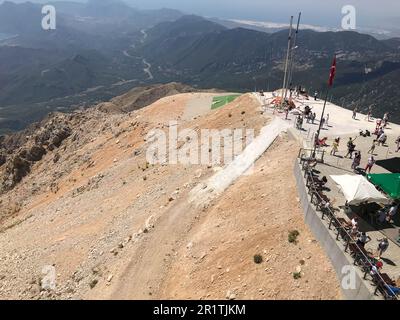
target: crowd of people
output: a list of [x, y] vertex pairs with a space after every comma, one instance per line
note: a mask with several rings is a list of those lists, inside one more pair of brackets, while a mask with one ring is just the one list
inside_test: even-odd
[[[387, 146], [388, 138], [385, 132], [388, 122], [388, 113], [385, 113], [383, 120], [377, 120], [376, 130], [372, 133], [368, 130], [364, 131], [360, 130], [360, 135], [355, 137], [349, 137], [346, 145], [347, 151], [344, 156], [344, 158], [352, 159], [351, 169], [355, 172], [359, 172], [360, 167], [362, 160], [362, 156], [361, 151], [356, 149], [356, 140], [360, 137], [368, 138], [372, 136], [371, 146], [367, 152], [368, 156], [365, 166], [363, 168], [365, 173], [370, 173], [376, 161], [375, 156], [376, 147], [381, 146]], [[331, 143], [330, 155], [335, 156], [339, 156], [339, 149], [341, 141], [341, 137], [335, 137]], [[318, 148], [329, 146], [327, 137], [320, 138], [316, 134], [314, 137], [314, 146]], [[310, 108], [306, 106], [304, 113], [308, 120], [313, 118], [313, 113]], [[395, 141], [395, 152], [400, 152], [400, 135]], [[354, 112], [358, 109], [354, 109]]]
[[[349, 137], [346, 143], [346, 152], [340, 155], [340, 146], [343, 138], [337, 136], [330, 141], [326, 136], [315, 135], [313, 139], [315, 148], [331, 147], [330, 152], [330, 156], [341, 156], [352, 160], [351, 165], [351, 170], [356, 173], [363, 173], [370, 174], [376, 163], [375, 157], [383, 150], [378, 147], [389, 147], [387, 131], [389, 122], [389, 113], [385, 113], [382, 119], [377, 119], [375, 130], [364, 130], [359, 132], [359, 136], [353, 137]], [[390, 245], [390, 241], [386, 236], [381, 239], [377, 239], [375, 249], [371, 256], [373, 257], [370, 273], [373, 277], [379, 275], [383, 267], [382, 256], [384, 256]], [[371, 237], [364, 230], [360, 230], [359, 219], [356, 214], [347, 227], [347, 232], [355, 243], [361, 248], [365, 248], [366, 244], [372, 241]], [[399, 201], [394, 201], [391, 205], [378, 210], [374, 216], [375, 221], [381, 225], [386, 224], [393, 224], [395, 218], [399, 211]], [[365, 158], [365, 164], [362, 166], [362, 148], [357, 148], [357, 139], [365, 139], [371, 139], [371, 144]], [[314, 123], [316, 116], [312, 109], [308, 106], [306, 106], [303, 114], [307, 123]], [[390, 285], [385, 284], [390, 295], [400, 293], [400, 288]], [[395, 141], [395, 152], [400, 152], [400, 135]], [[316, 184], [318, 187], [316, 190], [322, 191], [322, 187], [326, 184], [322, 181]], [[372, 109], [370, 108], [366, 117], [370, 123], [372, 116]], [[325, 199], [321, 207], [331, 206], [329, 199]], [[357, 120], [358, 108], [354, 108], [352, 118]], [[328, 116], [326, 116], [320, 125], [322, 129], [327, 123]], [[400, 244], [400, 229], [397, 239], [392, 240]], [[313, 97], [317, 100], [317, 95]]]
[[[351, 243], [356, 245], [358, 251], [352, 251], [353, 257], [357, 260], [361, 251], [364, 255], [366, 263], [363, 268], [368, 268], [366, 272], [369, 272], [373, 280], [378, 288], [383, 288], [389, 298], [393, 298], [400, 293], [400, 289], [394, 281], [386, 283], [382, 279], [382, 275], [384, 264], [385, 254], [389, 248], [390, 244], [389, 239], [385, 237], [373, 240], [367, 233], [360, 224], [360, 218], [355, 214], [350, 221], [346, 221], [341, 226], [346, 232], [347, 236], [343, 235], [344, 239], [350, 239]], [[331, 215], [335, 216], [335, 211], [332, 206], [334, 201], [330, 200], [324, 192], [330, 189], [326, 187], [328, 180], [326, 176], [319, 178], [320, 173], [316, 168], [318, 164], [317, 160], [313, 158], [305, 158], [303, 168], [308, 172], [307, 176], [306, 185], [312, 194], [316, 196], [312, 201], [318, 209], [324, 212], [330, 212]], [[399, 204], [397, 203], [390, 207], [383, 210], [386, 221], [391, 221], [394, 215], [398, 212]], [[369, 246], [370, 250], [366, 250], [366, 245], [375, 242], [375, 247]], [[400, 230], [398, 240], [400, 244]]]

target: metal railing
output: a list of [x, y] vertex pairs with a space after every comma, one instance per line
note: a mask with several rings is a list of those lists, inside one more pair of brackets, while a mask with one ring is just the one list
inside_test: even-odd
[[314, 150], [312, 149], [308, 149], [302, 148], [299, 150], [298, 157], [302, 162], [303, 162], [307, 160], [316, 160], [317, 162], [324, 163], [324, 160], [326, 151], [322, 149], [322, 150], [318, 148], [315, 151], [315, 157], [313, 157], [313, 154]]
[[372, 275], [372, 281], [376, 286], [374, 294], [376, 295], [379, 290], [386, 300], [398, 300], [397, 296], [383, 278], [379, 272], [373, 275], [369, 274], [374, 265], [371, 261], [371, 258], [365, 254], [365, 250], [360, 248], [360, 247], [354, 240], [352, 236], [341, 223], [336, 216], [334, 210], [330, 204], [328, 207], [329, 200], [327, 197], [323, 198], [322, 190], [317, 187], [319, 183], [316, 180], [313, 173], [313, 169], [308, 166], [309, 159], [300, 157], [302, 149], [299, 152], [300, 163], [304, 172], [304, 176], [310, 197], [310, 202], [315, 206], [316, 210], [322, 212], [321, 219], [324, 220], [328, 217], [328, 229], [332, 231], [332, 226], [336, 231], [336, 241], [344, 240], [345, 247], [344, 251], [348, 252], [350, 248], [350, 254], [354, 260], [354, 265], [358, 265], [364, 273], [363, 279], [367, 281], [367, 275]]

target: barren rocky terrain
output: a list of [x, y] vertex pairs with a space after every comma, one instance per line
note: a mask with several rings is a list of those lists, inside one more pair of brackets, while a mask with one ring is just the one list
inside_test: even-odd
[[[132, 92], [103, 104], [69, 114], [54, 114], [22, 134], [1, 140], [4, 160], [0, 165], [1, 196], [0, 200], [0, 299], [245, 299], [341, 299], [338, 281], [328, 259], [304, 223], [297, 196], [292, 168], [299, 146], [283, 133], [257, 162], [252, 174], [241, 177], [224, 194], [207, 206], [195, 207], [188, 200], [189, 192], [221, 169], [222, 165], [149, 164], [146, 154], [149, 144], [149, 133], [156, 128], [167, 132], [172, 121], [178, 121], [178, 129], [219, 129], [252, 128], [257, 134], [271, 119], [263, 113], [257, 99], [248, 93], [216, 111], [204, 107], [217, 92], [172, 92], [168, 89], [146, 107], [145, 98]], [[56, 288], [48, 288], [45, 281], [49, 267], [55, 270]], [[295, 230], [299, 233], [297, 243], [288, 243], [288, 233]]]

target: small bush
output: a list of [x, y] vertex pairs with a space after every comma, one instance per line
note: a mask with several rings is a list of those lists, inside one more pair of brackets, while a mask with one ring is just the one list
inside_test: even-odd
[[301, 278], [301, 272], [294, 272], [293, 274], [293, 278], [296, 279], [296, 280]]
[[288, 239], [289, 243], [295, 243], [296, 245], [297, 241], [297, 237], [298, 237], [300, 233], [296, 230], [291, 230], [293, 231], [290, 231], [288, 235]]
[[261, 264], [263, 261], [263, 259], [261, 255], [257, 254], [255, 255], [254, 256], [254, 262], [257, 264]]

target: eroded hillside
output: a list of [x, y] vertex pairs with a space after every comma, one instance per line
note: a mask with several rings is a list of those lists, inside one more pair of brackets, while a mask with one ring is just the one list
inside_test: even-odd
[[[220, 197], [207, 206], [195, 207], [188, 200], [188, 193], [222, 168], [222, 164], [150, 164], [147, 155], [152, 130], [170, 131], [176, 120], [179, 130], [192, 129], [198, 133], [203, 129], [254, 129], [255, 135], [272, 120], [262, 112], [258, 100], [248, 93], [229, 104], [216, 110], [210, 110], [212, 98], [218, 93], [197, 92], [179, 94], [162, 98], [144, 108], [131, 112], [129, 94], [116, 99], [125, 106], [103, 105], [69, 115], [55, 114], [37, 127], [29, 137], [21, 137], [14, 142], [19, 152], [31, 144], [41, 132], [49, 132], [40, 159], [29, 161], [29, 170], [11, 186], [4, 188], [0, 198], [1, 227], [0, 234], [0, 299], [135, 299], [142, 298], [265, 299], [269, 298], [330, 299], [340, 298], [338, 283], [327, 258], [304, 224], [295, 189], [295, 182], [291, 173], [298, 146], [285, 135], [281, 136], [256, 164], [252, 175], [242, 177]], [[56, 288], [45, 287], [49, 270], [55, 270]], [[53, 140], [61, 122], [67, 132], [56, 146]], [[292, 229], [300, 232], [297, 244], [288, 243], [288, 233]], [[10, 176], [9, 159], [0, 168], [3, 179]], [[255, 253], [264, 257], [261, 264], [254, 264]], [[293, 279], [294, 272], [301, 272], [301, 279]], [[183, 148], [185, 140], [177, 148]]]

